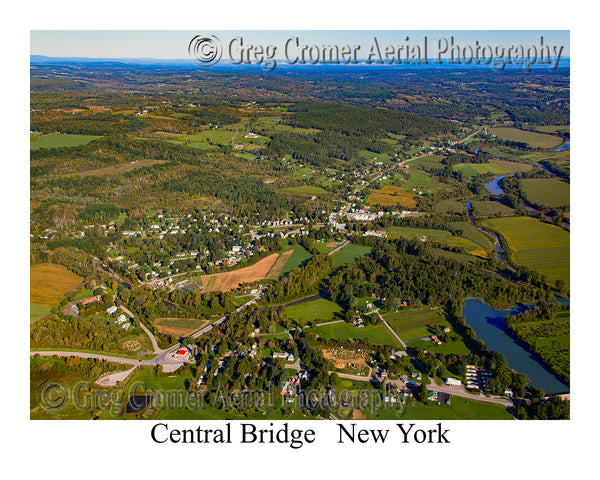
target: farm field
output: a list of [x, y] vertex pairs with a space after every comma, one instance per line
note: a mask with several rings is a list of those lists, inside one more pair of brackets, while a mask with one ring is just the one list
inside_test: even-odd
[[383, 188], [375, 190], [370, 190], [367, 200], [367, 203], [371, 205], [380, 205], [384, 206], [399, 205], [407, 209], [414, 209], [416, 206], [414, 195], [405, 193], [404, 189], [402, 188], [390, 186], [384, 186]]
[[511, 217], [484, 220], [483, 225], [499, 232], [511, 251], [510, 258], [516, 263], [536, 270], [545, 275], [550, 282], [561, 280], [569, 286], [569, 267], [570, 261], [569, 254], [570, 238], [569, 233], [560, 228], [529, 217]]
[[148, 167], [157, 164], [168, 163], [164, 160], [157, 160], [145, 159], [132, 162], [128, 162], [116, 165], [89, 170], [80, 171], [64, 175], [62, 176], [67, 176], [76, 175], [81, 177], [92, 176], [115, 176], [135, 170], [139, 168]]
[[398, 343], [384, 325], [372, 325], [361, 328], [357, 328], [345, 322], [321, 326], [316, 326], [312, 330], [325, 339], [337, 339], [344, 340], [357, 339], [367, 341], [374, 345], [385, 345], [398, 346]]
[[51, 307], [57, 305], [63, 298], [66, 294], [75, 290], [81, 285], [83, 280], [63, 266], [54, 264], [35, 264], [30, 266], [30, 302], [35, 305], [40, 306], [47, 306]]
[[38, 305], [30, 304], [30, 323], [33, 323], [49, 314], [52, 308], [48, 306], [42, 306]]
[[313, 256], [301, 245], [297, 245], [284, 251], [281, 255], [285, 255], [286, 261], [281, 267], [278, 274], [274, 267], [273, 271], [269, 271], [269, 278], [281, 278], [304, 263]]
[[429, 167], [440, 162], [444, 157], [439, 155], [431, 154], [433, 155], [429, 155], [413, 160], [405, 164], [409, 166], [409, 173], [412, 173], [410, 169], [418, 167]]
[[453, 335], [453, 340], [444, 342], [440, 345], [436, 345], [430, 340], [417, 340], [408, 344], [407, 347], [417, 347], [423, 350], [427, 350], [436, 353], [449, 354], [464, 355], [468, 355], [470, 351], [463, 341], [461, 337], [456, 334]]
[[291, 318], [299, 323], [303, 324], [320, 320], [326, 321], [334, 319], [339, 314], [341, 314], [342, 310], [340, 306], [330, 300], [324, 299], [318, 299], [313, 301], [291, 306], [285, 307], [285, 315], [287, 318]]
[[414, 170], [409, 173], [410, 177], [407, 179], [400, 182], [399, 183], [400, 188], [403, 188], [407, 193], [411, 192], [413, 188], [420, 190], [424, 192], [429, 192], [434, 190], [433, 181], [431, 175], [421, 170]]
[[560, 137], [536, 132], [530, 132], [510, 127], [496, 127], [489, 129], [489, 133], [490, 133], [503, 140], [526, 143], [532, 148], [541, 148], [545, 149], [556, 148], [563, 142]]
[[482, 257], [487, 258], [487, 253], [480, 245], [466, 238], [457, 236], [453, 236], [450, 232], [443, 230], [428, 229], [408, 227], [402, 227], [394, 226], [387, 229], [389, 238], [393, 239], [401, 237], [415, 239], [424, 239], [445, 244], [449, 246], [463, 248], [466, 253]]
[[453, 222], [449, 224], [456, 228], [462, 229], [463, 233], [463, 237], [481, 246], [485, 251], [489, 250], [490, 251], [494, 249], [494, 245], [492, 241], [488, 236], [476, 229], [468, 222]]
[[556, 177], [554, 178], [533, 178], [520, 180], [520, 186], [529, 203], [551, 207], [549, 208], [564, 206], [570, 204], [570, 184]]
[[342, 249], [334, 255], [334, 268], [349, 263], [353, 262], [361, 256], [369, 254], [372, 250], [372, 248], [367, 246], [350, 244], [345, 248]]
[[381, 162], [388, 163], [393, 158], [391, 154], [387, 153], [381, 153], [381, 154], [365, 150], [359, 151], [359, 155], [369, 160], [371, 160], [377, 162]]
[[40, 136], [35, 140], [30, 143], [30, 150], [37, 150], [43, 148], [51, 148], [74, 147], [87, 144], [94, 140], [101, 138], [101, 136], [87, 135], [61, 134], [59, 133], [52, 133]]
[[480, 200], [475, 200], [471, 202], [472, 212], [476, 215], [486, 216], [502, 214], [500, 215], [508, 215], [515, 214], [515, 210], [499, 202], [494, 201]]
[[483, 163], [479, 164], [473, 163], [464, 163], [460, 164], [454, 165], [453, 170], [461, 172], [468, 177], [474, 177], [478, 175], [487, 174], [501, 175], [506, 174], [511, 172], [503, 166], [492, 163]]
[[228, 272], [201, 276], [194, 279], [193, 282], [198, 283], [202, 286], [205, 292], [218, 291], [224, 292], [232, 290], [238, 287], [243, 283], [250, 283], [267, 278], [267, 275], [280, 255], [275, 253], [268, 256], [262, 259], [256, 263], [250, 266]]
[[534, 167], [529, 163], [513, 162], [504, 160], [492, 159], [490, 163], [498, 166], [507, 170], [511, 173], [524, 172], [532, 170]]
[[541, 126], [538, 126], [534, 127], [539, 131], [545, 133], [554, 133], [560, 130], [563, 130], [570, 131], [570, 125], [545, 125]]
[[[445, 318], [439, 309], [428, 309], [416, 310], [404, 312], [383, 314], [383, 317], [397, 334], [404, 340], [410, 340], [417, 337], [406, 337], [403, 332], [413, 330], [418, 327], [425, 327], [429, 325], [434, 325], [443, 322]], [[413, 335], [414, 331], [410, 334]]]
[[437, 213], [464, 213], [466, 212], [465, 208], [464, 201], [453, 199], [447, 199], [439, 202], [434, 206], [434, 211]]
[[172, 335], [180, 336], [184, 337], [208, 323], [208, 321], [204, 319], [184, 318], [157, 318], [154, 322], [154, 324], [161, 333], [166, 333]]

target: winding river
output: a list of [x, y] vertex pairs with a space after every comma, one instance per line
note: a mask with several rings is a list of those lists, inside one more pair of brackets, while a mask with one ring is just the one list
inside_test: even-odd
[[508, 310], [496, 310], [489, 306], [479, 299], [472, 298], [465, 301], [463, 312], [467, 324], [471, 326], [479, 338], [488, 346], [489, 350], [494, 350], [504, 355], [507, 359], [509, 366], [515, 370], [526, 374], [531, 380], [530, 385], [543, 389], [547, 393], [565, 393], [569, 391], [569, 386], [562, 381], [549, 370], [537, 355], [532, 352], [521, 342], [509, 335], [505, 322], [505, 316], [510, 314], [514, 315], [522, 312], [532, 307], [532, 305], [517, 304]]

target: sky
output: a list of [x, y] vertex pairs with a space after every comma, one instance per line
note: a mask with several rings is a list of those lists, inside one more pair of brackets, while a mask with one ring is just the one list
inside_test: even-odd
[[[474, 45], [477, 40], [481, 45], [539, 45], [539, 39], [543, 36], [545, 44], [563, 46], [562, 57], [570, 57], [570, 35], [568, 30], [473, 30], [417, 31], [401, 30], [397, 31], [339, 30], [305, 30], [301, 31], [285, 30], [257, 31], [232, 30], [176, 31], [154, 31], [90, 30], [84, 31], [32, 30], [30, 34], [30, 54], [57, 57], [126, 58], [185, 59], [190, 58], [187, 49], [191, 39], [197, 35], [215, 35], [223, 46], [226, 54], [226, 47], [234, 37], [242, 37], [245, 45], [275, 45], [278, 52], [283, 52], [285, 41], [292, 36], [298, 36], [302, 45], [334, 44], [340, 46], [347, 44], [364, 46], [368, 50], [375, 36], [380, 43], [393, 45], [406, 44], [412, 45], [417, 44], [427, 37], [429, 45], [435, 46], [441, 37], [450, 41], [450, 37], [454, 37], [455, 43], [462, 46], [467, 44]], [[274, 58], [283, 58], [280, 53]]]

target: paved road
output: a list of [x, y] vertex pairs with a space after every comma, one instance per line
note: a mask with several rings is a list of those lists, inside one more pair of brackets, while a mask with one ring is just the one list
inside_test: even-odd
[[104, 360], [120, 364], [130, 364], [134, 365], [143, 364], [151, 364], [152, 360], [133, 359], [129, 358], [114, 356], [91, 353], [72, 351], [31, 351], [29, 356], [33, 356], [37, 354], [41, 356], [50, 356], [69, 357], [92, 358]]
[[482, 394], [476, 395], [477, 394], [472, 394], [466, 391], [463, 386], [454, 386], [450, 387], [445, 385], [437, 385], [433, 381], [426, 387], [431, 391], [442, 392], [447, 393], [452, 395], [477, 401], [500, 404], [506, 407], [511, 407], [514, 405], [513, 400], [502, 397], [488, 397]]
[[379, 316], [379, 317], [382, 322], [387, 328], [394, 338], [404, 347], [404, 348], [406, 352], [407, 347], [405, 342], [401, 339], [388, 323], [379, 312], [379, 309], [373, 311]]
[[328, 253], [328, 256], [331, 256], [336, 254], [337, 252], [346, 247], [350, 244], [351, 240], [351, 236], [340, 245], [333, 250]]
[[332, 325], [330, 324], [342, 323], [346, 321], [344, 320], [333, 320], [335, 321], [331, 321], [323, 323], [322, 323], [315, 325], [315, 327], [319, 326]]
[[115, 372], [111, 372], [101, 376], [95, 383], [101, 386], [106, 387], [116, 386], [120, 382], [126, 379], [138, 366], [133, 366], [132, 368], [125, 371]]
[[[163, 350], [159, 348], [156, 339], [150, 330], [140, 321], [139, 324], [142, 329], [150, 339], [154, 352], [152, 353], [161, 353]], [[132, 318], [134, 318], [134, 314], [128, 309], [125, 306], [121, 305], [120, 308]]]
[[466, 140], [476, 135], [482, 131], [483, 129], [487, 135], [487, 127], [485, 127], [483, 128], [478, 130], [468, 136], [464, 138], [458, 142], [456, 143], [462, 143]]

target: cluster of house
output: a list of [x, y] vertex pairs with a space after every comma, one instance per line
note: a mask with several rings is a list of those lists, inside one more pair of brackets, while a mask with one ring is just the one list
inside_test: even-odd
[[363, 233], [363, 236], [373, 236], [382, 238], [386, 238], [388, 234], [387, 233], [385, 230], [370, 230]]
[[490, 370], [477, 367], [474, 365], [467, 365], [466, 368], [467, 388], [477, 389], [485, 392], [485, 388], [488, 381], [492, 376], [492, 372]]
[[273, 355], [273, 360], [275, 360], [279, 358], [283, 358], [287, 360], [286, 361], [290, 362], [294, 362], [294, 356], [292, 353], [284, 352], [274, 352]]
[[280, 393], [284, 397], [287, 402], [292, 402], [295, 396], [299, 394], [301, 382], [309, 380], [309, 375], [307, 370], [300, 370], [298, 374], [292, 377], [287, 381], [285, 383]]
[[[443, 344], [442, 343], [442, 342], [437, 335], [431, 335], [430, 338], [434, 344], [439, 345]], [[448, 333], [451, 331], [450, 327], [446, 327], [442, 329], [444, 333]]]
[[434, 401], [441, 405], [450, 405], [451, 403], [451, 395], [447, 393], [443, 392], [429, 391], [428, 394], [428, 400], [430, 401]]
[[445, 380], [445, 385], [448, 386], [460, 386], [462, 385], [462, 381], [458, 379], [450, 377]]
[[101, 295], [97, 295], [91, 297], [85, 298], [77, 302], [70, 303], [66, 306], [62, 310], [64, 314], [75, 317], [79, 315], [79, 309], [78, 305], [85, 306], [92, 303], [101, 301]]
[[[122, 328], [126, 330], [130, 328], [131, 327], [131, 323], [129, 317], [128, 317], [123, 313], [121, 313], [115, 320], [116, 325], [121, 325]], [[114, 315], [117, 311], [117, 307], [113, 305], [107, 309], [106, 308], [106, 313], [109, 315]]]

